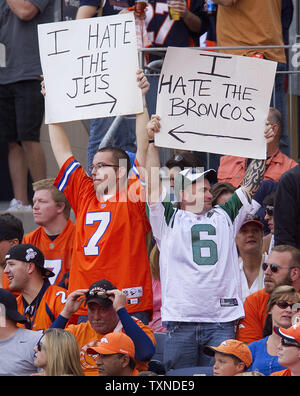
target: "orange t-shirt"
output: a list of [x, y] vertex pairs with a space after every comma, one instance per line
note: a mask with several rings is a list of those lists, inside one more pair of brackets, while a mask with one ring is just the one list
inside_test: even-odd
[[[240, 186], [247, 169], [247, 158], [226, 155], [221, 157], [217, 175], [218, 175], [218, 181], [231, 183], [236, 188]], [[264, 176], [264, 180], [271, 180], [278, 181], [283, 173], [290, 169], [294, 168], [298, 163], [284, 154], [278, 149], [266, 162], [266, 170]]]
[[35, 245], [43, 252], [45, 259], [45, 267], [49, 269], [55, 273], [55, 277], [49, 278], [50, 283], [52, 284], [58, 285], [65, 273], [70, 272], [70, 267], [73, 249], [75, 230], [75, 224], [69, 219], [64, 229], [53, 242], [45, 232], [43, 227], [39, 227], [33, 231], [25, 235], [22, 243], [28, 244], [29, 243]]
[[[70, 325], [65, 329], [71, 332], [76, 338], [78, 342], [80, 353], [80, 357], [81, 367], [83, 371], [86, 376], [97, 376], [99, 375], [95, 359], [87, 353], [87, 349], [90, 348], [95, 347], [97, 344], [105, 334], [100, 334], [95, 331], [92, 327], [89, 321], [78, 325]], [[139, 320], [133, 317], [131, 318], [138, 324], [151, 340], [155, 346], [155, 339], [154, 334], [151, 328], [143, 323]], [[139, 371], [143, 371], [147, 370], [148, 362], [136, 361], [136, 369]], [[119, 322], [114, 331], [124, 331], [121, 322]]]
[[291, 371], [288, 369], [283, 370], [278, 372], [271, 373], [270, 376], [291, 376]]
[[[44, 331], [50, 327], [54, 321], [59, 315], [63, 309], [66, 301], [67, 295], [66, 289], [53, 285], [49, 285], [37, 304], [32, 304], [34, 308], [33, 310], [33, 314], [31, 318], [31, 329], [34, 331]], [[23, 299], [22, 295], [18, 295], [17, 300], [18, 312], [25, 316], [25, 308]], [[24, 328], [25, 326], [22, 324], [18, 324], [18, 327]], [[43, 288], [46, 288], [45, 283]]]
[[[102, 279], [107, 279], [120, 290], [127, 294], [127, 311], [131, 313], [148, 310], [152, 312], [153, 307], [152, 282], [146, 246], [146, 235], [151, 229], [145, 210], [145, 203], [141, 196], [142, 189], [139, 179], [135, 176], [129, 180], [128, 187], [111, 199], [99, 202], [96, 196], [92, 179], [88, 177], [83, 169], [74, 157], [70, 157], [62, 167], [54, 183], [57, 188], [64, 193], [73, 208], [76, 218], [76, 228], [73, 253], [70, 272], [69, 285], [69, 292], [79, 289], [89, 288], [91, 284]], [[81, 315], [86, 315], [86, 309], [82, 307], [77, 313]], [[127, 199], [128, 195], [132, 196], [135, 189], [137, 193], [134, 199]]]
[[[238, 46], [246, 47], [253, 46], [273, 46], [283, 45], [281, 17], [282, 5], [282, 0], [233, 0], [233, 6], [228, 6], [218, 5], [217, 22], [216, 28], [217, 46], [233, 47]], [[286, 63], [285, 53], [283, 48], [272, 49], [268, 48], [258, 49], [239, 49], [223, 50], [219, 52], [230, 53], [237, 55], [241, 55], [252, 56], [258, 52], [263, 54], [265, 58], [278, 62]]]
[[236, 339], [243, 342], [248, 343], [262, 339], [262, 336], [266, 318], [267, 316], [267, 302], [269, 298], [269, 294], [263, 289], [259, 290], [259, 291], [249, 295], [246, 299], [244, 303], [245, 317], [239, 322], [238, 331], [237, 329]]

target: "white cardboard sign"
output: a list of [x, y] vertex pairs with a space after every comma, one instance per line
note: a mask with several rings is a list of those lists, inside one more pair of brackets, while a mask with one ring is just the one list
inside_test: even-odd
[[52, 123], [139, 113], [143, 111], [141, 90], [137, 87], [136, 72], [138, 68], [138, 58], [135, 22], [133, 12], [111, 16], [67, 21], [38, 25], [40, 55], [46, 90], [45, 107], [45, 123]]
[[178, 149], [200, 151], [261, 159], [266, 159], [266, 144], [264, 136], [265, 122], [267, 118], [277, 66], [276, 62], [247, 57], [188, 48], [180, 48], [168, 47], [160, 78], [158, 89], [157, 108], [156, 112], [161, 118], [161, 132], [155, 136], [155, 145]]

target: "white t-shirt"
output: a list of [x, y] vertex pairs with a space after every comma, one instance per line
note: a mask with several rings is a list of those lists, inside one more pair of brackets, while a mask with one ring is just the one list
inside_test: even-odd
[[[259, 274], [253, 283], [250, 288], [249, 288], [247, 279], [244, 270], [243, 265], [243, 261], [240, 261], [241, 280], [242, 284], [242, 294], [243, 302], [245, 301], [246, 297], [247, 297], [251, 294], [260, 290], [264, 288], [264, 272], [261, 266], [260, 269]], [[262, 259], [261, 264], [267, 260], [268, 255], [265, 252], [262, 256]]]
[[229, 322], [243, 317], [244, 313], [241, 289], [241, 277], [235, 241], [235, 237], [251, 207], [241, 188], [237, 190], [225, 204], [216, 207], [202, 215], [197, 215], [187, 211], [175, 209], [170, 202], [163, 202], [166, 195], [164, 190], [160, 201], [148, 207], [153, 234], [160, 250], [160, 271], [162, 291], [162, 321], [197, 322]]

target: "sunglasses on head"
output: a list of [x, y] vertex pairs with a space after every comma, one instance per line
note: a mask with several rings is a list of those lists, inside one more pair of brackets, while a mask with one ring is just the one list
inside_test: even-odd
[[[287, 309], [289, 306], [293, 312], [293, 308], [296, 304], [297, 303], [293, 303], [291, 304], [284, 300], [280, 300], [275, 303], [280, 309]], [[295, 310], [298, 311], [298, 309]]]
[[269, 264], [264, 262], [262, 265], [263, 272], [264, 271], [266, 271], [269, 266], [271, 271], [271, 272], [276, 273], [277, 273], [279, 269], [289, 268], [293, 268], [291, 267], [283, 267], [279, 266], [276, 264]]
[[266, 206], [265, 213], [266, 214], [269, 216], [273, 216], [274, 214], [274, 207], [272, 206], [268, 206], [267, 208]]
[[300, 348], [300, 344], [295, 341], [291, 341], [284, 338], [281, 338], [281, 345], [286, 347], [290, 347], [293, 346], [299, 348]]

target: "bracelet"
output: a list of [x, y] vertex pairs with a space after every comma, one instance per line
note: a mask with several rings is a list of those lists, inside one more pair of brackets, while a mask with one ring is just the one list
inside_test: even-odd
[[154, 139], [149, 139], [148, 142], [149, 144], [154, 143]]

